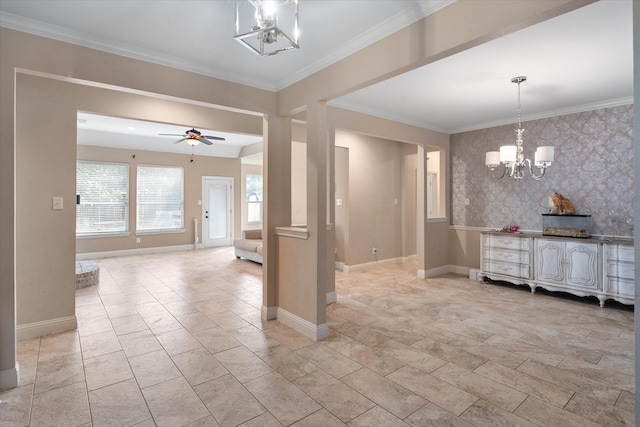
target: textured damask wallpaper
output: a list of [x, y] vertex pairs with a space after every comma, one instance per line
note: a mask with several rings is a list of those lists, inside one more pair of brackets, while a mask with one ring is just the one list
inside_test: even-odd
[[[541, 214], [548, 211], [548, 196], [558, 191], [571, 200], [578, 214], [589, 214], [593, 216], [594, 234], [625, 236], [633, 236], [632, 228], [626, 221], [633, 222], [633, 104], [533, 121], [523, 123], [525, 157], [533, 159], [536, 146], [551, 145], [555, 147], [555, 160], [540, 182], [526, 176], [520, 183], [507, 176], [496, 181], [484, 164], [486, 151], [498, 150], [501, 145], [515, 144], [515, 124], [451, 135], [452, 205], [452, 225], [500, 228], [506, 225], [518, 224], [522, 230], [542, 231]], [[465, 198], [469, 198], [469, 205], [465, 205]]]

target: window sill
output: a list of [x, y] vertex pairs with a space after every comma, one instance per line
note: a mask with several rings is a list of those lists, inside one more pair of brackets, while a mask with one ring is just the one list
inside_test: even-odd
[[185, 229], [183, 228], [181, 229], [170, 229], [150, 230], [146, 230], [136, 231], [135, 234], [136, 236], [143, 235], [149, 235], [170, 234], [175, 234], [184, 233]]
[[127, 231], [128, 232], [120, 232], [98, 233], [90, 233], [76, 234], [76, 239], [90, 239], [97, 238], [120, 237], [125, 237], [130, 236], [131, 233]]

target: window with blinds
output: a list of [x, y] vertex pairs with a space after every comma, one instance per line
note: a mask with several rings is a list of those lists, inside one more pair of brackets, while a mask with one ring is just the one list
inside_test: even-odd
[[76, 185], [77, 202], [76, 211], [76, 235], [91, 234], [100, 234], [124, 232], [128, 231], [128, 176], [129, 168], [127, 163], [114, 163], [87, 161], [79, 160], [77, 164]]
[[181, 167], [137, 166], [137, 200], [136, 231], [154, 231], [183, 229], [183, 171]]
[[255, 174], [246, 174], [246, 200], [247, 222], [250, 223], [258, 223], [262, 222], [262, 212], [263, 190], [263, 176]]

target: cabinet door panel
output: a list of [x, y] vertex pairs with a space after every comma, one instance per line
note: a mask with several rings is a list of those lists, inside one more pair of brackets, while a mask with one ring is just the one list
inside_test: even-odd
[[535, 275], [536, 279], [550, 281], [560, 282], [564, 281], [564, 271], [563, 258], [564, 246], [563, 244], [559, 245], [551, 241], [541, 240], [537, 242], [537, 248], [536, 255], [537, 259]]
[[585, 244], [577, 244], [569, 242], [566, 245], [567, 267], [567, 284], [590, 288], [595, 288], [597, 285], [597, 245]]

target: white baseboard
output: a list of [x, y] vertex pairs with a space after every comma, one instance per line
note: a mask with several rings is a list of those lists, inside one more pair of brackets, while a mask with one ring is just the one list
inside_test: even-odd
[[444, 274], [450, 273], [450, 266], [448, 265], [444, 265], [446, 266], [442, 266], [427, 270], [424, 273], [426, 278], [438, 276]]
[[328, 336], [328, 325], [325, 323], [320, 325], [316, 325], [289, 312], [280, 308], [279, 307], [277, 316], [278, 320], [306, 336], [316, 341], [322, 340]]
[[449, 268], [450, 266], [449, 272], [451, 273], [464, 275], [468, 277], [469, 275], [470, 269], [467, 267], [462, 266], [450, 265]]
[[423, 279], [437, 276], [450, 273], [459, 274], [468, 276], [470, 270], [468, 267], [451, 265], [442, 266], [427, 270], [423, 270], [419, 269], [417, 273], [417, 278]]
[[403, 257], [402, 258], [402, 263], [406, 263], [411, 262], [417, 259], [417, 255], [415, 254]]
[[326, 304], [328, 305], [337, 302], [337, 295], [335, 291], [333, 292], [328, 292], [326, 295]]
[[262, 306], [261, 311], [261, 316], [262, 320], [273, 320], [277, 318], [278, 308], [277, 306], [272, 307], [268, 307]]
[[0, 371], [0, 391], [8, 390], [9, 389], [16, 388], [18, 385], [19, 372], [17, 362], [16, 367], [6, 370]]
[[363, 271], [369, 268], [381, 267], [384, 266], [400, 264], [411, 262], [416, 259], [417, 255], [408, 255], [410, 256], [387, 259], [379, 261], [349, 266], [345, 265], [344, 262], [335, 261], [335, 269], [346, 273], [359, 271]]
[[137, 255], [141, 255], [179, 251], [194, 250], [194, 244], [188, 244], [186, 245], [181, 245], [158, 247], [141, 248], [100, 252], [82, 253], [76, 254], [76, 260], [85, 260], [106, 258], [115, 257]]
[[74, 316], [70, 316], [26, 324], [16, 326], [16, 332], [17, 340], [20, 341], [41, 336], [63, 332], [76, 329], [77, 327], [77, 320], [75, 314]]
[[367, 263], [352, 265], [351, 266], [343, 265], [343, 272], [347, 274], [350, 273], [364, 271], [369, 269], [388, 266], [395, 265], [404, 263], [402, 256], [397, 258], [391, 258]]

